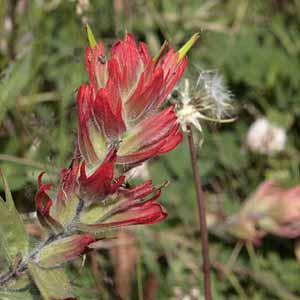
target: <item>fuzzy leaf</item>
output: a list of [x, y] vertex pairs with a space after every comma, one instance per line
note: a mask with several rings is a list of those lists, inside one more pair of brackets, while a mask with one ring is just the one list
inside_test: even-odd
[[14, 203], [8, 184], [4, 175], [0, 169], [0, 175], [2, 178], [5, 194], [5, 202], [0, 196], [0, 244], [8, 261], [12, 264], [14, 263], [17, 255], [20, 254], [24, 258], [28, 253], [28, 239], [23, 222], [22, 221], [18, 212], [15, 207]]
[[3, 288], [0, 289], [0, 299], [3, 300], [34, 300], [39, 298], [35, 297], [38, 295], [37, 294], [36, 288], [32, 289], [33, 285], [32, 282], [27, 275], [22, 275], [22, 276], [17, 279], [17, 280], [12, 282], [8, 285]]
[[0, 290], [0, 299], [3, 300], [33, 300], [35, 299], [34, 295], [31, 294], [30, 291], [26, 290], [27, 291], [14, 291], [4, 290]]
[[80, 216], [80, 223], [88, 224], [92, 224], [96, 223], [106, 214], [113, 209], [119, 205], [120, 204], [116, 201], [113, 203], [105, 203], [105, 205], [101, 204], [94, 205], [87, 208]]
[[49, 270], [43, 269], [31, 262], [28, 265], [31, 275], [43, 298], [43, 300], [66, 300], [77, 299], [71, 295], [71, 287], [68, 279], [63, 269], [57, 268]]
[[5, 286], [8, 289], [12, 289], [16, 290], [17, 289], [21, 289], [23, 290], [31, 284], [32, 282], [29, 277], [26, 273], [23, 274], [15, 279], [11, 281], [8, 282], [10, 283]]
[[49, 268], [53, 267], [58, 266], [71, 260], [75, 259], [83, 253], [88, 245], [95, 240], [90, 234], [85, 234], [81, 235], [77, 234], [70, 237], [65, 238], [55, 241], [41, 249], [38, 258], [38, 263], [41, 267], [45, 268]]
[[52, 213], [53, 218], [58, 221], [58, 222], [64, 226], [66, 226], [71, 223], [75, 216], [76, 216], [76, 212], [79, 205], [79, 199], [75, 195], [69, 199], [68, 200], [67, 204], [63, 204], [61, 203], [57, 204]]

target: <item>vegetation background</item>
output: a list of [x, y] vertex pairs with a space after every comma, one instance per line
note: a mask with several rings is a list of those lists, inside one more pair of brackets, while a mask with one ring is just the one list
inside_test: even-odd
[[[216, 217], [235, 213], [249, 194], [265, 179], [275, 179], [287, 187], [300, 182], [300, 107], [299, 103], [300, 61], [300, 0], [294, 0], [160, 0], [80, 0], [2, 0], [0, 4], [0, 147], [0, 165], [6, 174], [19, 210], [25, 214], [33, 210], [37, 175], [44, 169], [53, 180], [57, 180], [57, 171], [69, 163], [76, 140], [76, 88], [87, 79], [84, 64], [84, 49], [87, 43], [83, 22], [88, 21], [96, 36], [103, 40], [107, 48], [118, 38], [122, 38], [125, 32], [131, 32], [139, 39], [147, 42], [154, 54], [166, 38], [176, 49], [195, 32], [201, 31], [200, 42], [191, 52], [187, 77], [195, 79], [200, 69], [217, 69], [224, 75], [234, 96], [237, 115], [235, 123], [219, 125], [204, 123], [204, 143], [199, 149], [199, 162], [209, 209], [208, 221], [211, 225]], [[160, 224], [132, 229], [118, 233], [118, 239], [103, 244], [103, 250], [88, 255], [85, 264], [78, 260], [69, 267], [77, 295], [84, 299], [130, 299], [147, 300], [162, 299], [185, 300], [202, 299], [202, 284], [201, 261], [196, 203], [187, 145], [185, 140], [175, 151], [149, 163], [150, 172], [156, 184], [170, 178], [171, 183], [163, 192], [162, 201], [169, 213], [168, 220]], [[300, 263], [297, 259], [296, 241], [277, 238], [270, 236], [253, 249], [244, 247], [230, 268], [227, 264], [235, 254], [237, 241], [211, 227], [210, 240], [214, 299], [254, 299], [278, 299], [287, 300], [300, 298]], [[288, 140], [285, 151], [272, 157], [250, 153], [245, 145], [246, 133], [251, 123], [262, 114], [287, 130]]]

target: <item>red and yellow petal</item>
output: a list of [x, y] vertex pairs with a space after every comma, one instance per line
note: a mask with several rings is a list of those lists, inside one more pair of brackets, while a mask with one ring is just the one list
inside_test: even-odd
[[90, 82], [94, 89], [104, 87], [108, 78], [107, 65], [104, 49], [102, 42], [100, 41], [95, 47], [91, 48], [92, 47], [87, 47], [86, 49], [85, 58], [86, 66], [89, 76]]
[[182, 137], [176, 115], [172, 107], [169, 107], [161, 112], [147, 118], [139, 124], [130, 132], [124, 137], [119, 149], [117, 163], [136, 163], [141, 162], [151, 157], [160, 153], [165, 153], [175, 148], [181, 141]]

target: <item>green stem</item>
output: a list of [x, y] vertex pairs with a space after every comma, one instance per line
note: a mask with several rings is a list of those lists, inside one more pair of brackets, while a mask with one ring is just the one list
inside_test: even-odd
[[140, 256], [137, 262], [137, 277], [138, 293], [138, 300], [142, 300], [144, 299], [143, 294], [142, 276], [142, 264]]
[[58, 168], [53, 167], [46, 164], [37, 162], [24, 158], [22, 158], [6, 154], [0, 154], [0, 161], [4, 161], [13, 163], [29, 167], [33, 168], [47, 171], [51, 173], [56, 173], [59, 171]]

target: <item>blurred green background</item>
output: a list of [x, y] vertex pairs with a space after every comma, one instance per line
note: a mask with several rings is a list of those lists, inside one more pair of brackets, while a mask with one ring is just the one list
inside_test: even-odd
[[[87, 81], [84, 63], [84, 51], [87, 41], [83, 23], [88, 21], [96, 37], [102, 38], [107, 50], [117, 38], [122, 38], [125, 32], [132, 32], [137, 39], [148, 43], [152, 53], [156, 53], [165, 38], [177, 49], [195, 32], [201, 31], [201, 39], [190, 53], [189, 67], [184, 75], [193, 80], [200, 69], [216, 69], [224, 76], [233, 94], [237, 120], [229, 124], [204, 123], [203, 145], [198, 147], [199, 163], [212, 220], [217, 215], [227, 215], [237, 211], [247, 196], [265, 179], [275, 179], [287, 187], [299, 183], [300, 143], [300, 107], [299, 103], [300, 61], [300, 1], [296, 0], [226, 0], [163, 0], [159, 1], [133, 0], [6, 0], [0, 2], [0, 147], [0, 164], [7, 176], [19, 210], [25, 212], [33, 211], [37, 176], [41, 170], [46, 170], [50, 178], [56, 183], [58, 170], [68, 165], [76, 142], [76, 91], [80, 84]], [[161, 200], [169, 213], [168, 221], [152, 226], [136, 228], [120, 234], [120, 240], [125, 240], [125, 246], [114, 244], [88, 258], [85, 268], [80, 268], [80, 261], [69, 268], [77, 294], [83, 299], [163, 299], [186, 300], [203, 299], [199, 234], [192, 174], [186, 140], [175, 151], [151, 162], [149, 166], [151, 176], [157, 184], [167, 179], [172, 182], [164, 191]], [[300, 292], [299, 274], [300, 269], [294, 253], [295, 241], [268, 237], [255, 250], [243, 248], [231, 269], [227, 267], [228, 259], [233, 257], [237, 242], [212, 229], [210, 237], [214, 299], [283, 299], [298, 299]], [[287, 131], [287, 143], [283, 152], [270, 156], [252, 153], [246, 148], [246, 135], [251, 123], [260, 116], [264, 116]]]

